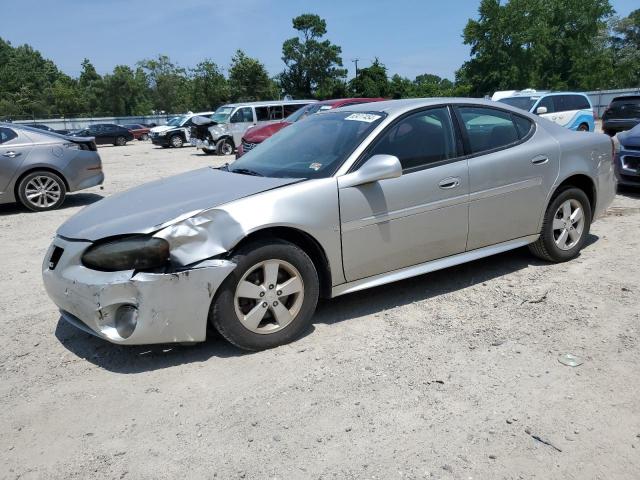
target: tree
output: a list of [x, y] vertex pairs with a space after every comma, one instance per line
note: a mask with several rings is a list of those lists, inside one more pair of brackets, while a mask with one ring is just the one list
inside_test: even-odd
[[457, 74], [457, 81], [471, 86], [471, 93], [475, 95], [486, 95], [496, 90], [521, 89], [529, 87], [555, 89], [578, 89], [603, 81], [600, 69], [607, 61], [607, 51], [598, 40], [599, 36], [607, 27], [607, 20], [614, 12], [608, 0], [508, 0], [503, 6], [499, 0], [481, 0], [478, 20], [469, 20], [463, 32], [464, 42], [471, 46], [471, 59], [463, 65]]
[[138, 67], [135, 72], [129, 66], [123, 65], [118, 65], [114, 68], [113, 73], [104, 77], [104, 110], [116, 116], [146, 115], [151, 113], [152, 104], [149, 98], [149, 89], [146, 76], [142, 68]]
[[256, 59], [249, 57], [241, 50], [237, 50], [232, 60], [229, 70], [229, 83], [230, 97], [232, 101], [255, 101], [272, 99], [279, 97], [277, 85], [269, 76], [263, 64]]
[[191, 103], [194, 109], [202, 111], [216, 108], [227, 100], [229, 96], [229, 90], [227, 81], [216, 64], [210, 60], [204, 60], [191, 70]]
[[139, 62], [138, 65], [147, 76], [151, 90], [151, 96], [152, 104], [154, 109], [171, 113], [175, 113], [185, 111], [190, 108], [189, 96], [189, 80], [187, 77], [185, 69], [173, 63], [167, 55], [160, 55], [155, 59], [149, 59]]
[[613, 61], [616, 67], [617, 86], [622, 88], [627, 87], [640, 87], [640, 9], [637, 9], [624, 18], [616, 18], [612, 23], [612, 29], [613, 33], [611, 38]]
[[375, 58], [371, 66], [360, 69], [357, 76], [350, 81], [350, 89], [353, 95], [359, 97], [385, 97], [389, 95], [390, 88], [388, 79], [386, 66], [381, 63], [378, 58]]
[[82, 100], [82, 108], [76, 112], [85, 112], [89, 114], [99, 112], [103, 109], [104, 87], [104, 83], [102, 77], [97, 73], [95, 68], [89, 59], [85, 58], [82, 63], [82, 69], [78, 81], [79, 93]]
[[304, 14], [292, 19], [293, 28], [298, 32], [298, 36], [288, 39], [283, 43], [282, 54], [282, 59], [286, 66], [285, 70], [279, 75], [279, 80], [284, 91], [294, 97], [303, 98], [321, 97], [337, 90], [344, 89], [344, 80], [346, 76], [346, 69], [342, 69], [341, 48], [327, 40], [320, 40], [327, 32], [326, 21], [317, 15], [313, 14]]

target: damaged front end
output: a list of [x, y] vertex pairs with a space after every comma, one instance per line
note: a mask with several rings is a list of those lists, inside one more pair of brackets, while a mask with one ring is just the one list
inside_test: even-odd
[[180, 267], [170, 264], [165, 268], [152, 271], [129, 270], [103, 271], [87, 267], [82, 257], [94, 247], [92, 242], [70, 240], [56, 236], [43, 263], [43, 277], [46, 291], [59, 308], [64, 319], [77, 327], [114, 343], [125, 344], [143, 344], [181, 342], [197, 342], [205, 340], [208, 312], [214, 294], [228, 274], [235, 268], [235, 264], [226, 260], [211, 259], [197, 262], [187, 267]]

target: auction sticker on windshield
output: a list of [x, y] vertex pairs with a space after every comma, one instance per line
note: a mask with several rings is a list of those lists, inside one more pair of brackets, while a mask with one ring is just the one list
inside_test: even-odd
[[377, 120], [382, 117], [380, 115], [365, 113], [353, 113], [345, 118], [345, 120], [360, 121], [364, 122], [371, 123]]

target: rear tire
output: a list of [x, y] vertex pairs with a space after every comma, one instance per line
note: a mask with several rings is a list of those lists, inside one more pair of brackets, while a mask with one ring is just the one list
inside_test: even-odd
[[117, 136], [114, 142], [114, 146], [122, 146], [126, 145], [127, 141], [125, 137], [123, 136]]
[[64, 202], [66, 195], [66, 187], [64, 182], [61, 177], [49, 171], [35, 171], [24, 177], [19, 183], [17, 192], [20, 203], [28, 209], [34, 211], [44, 211], [56, 209]]
[[249, 243], [240, 248], [231, 259], [237, 266], [221, 285], [210, 307], [209, 320], [219, 333], [231, 343], [240, 348], [253, 351], [268, 349], [289, 343], [299, 337], [309, 326], [316, 307], [319, 294], [319, 279], [314, 264], [305, 252], [295, 245], [279, 239], [273, 239]]
[[588, 124], [584, 123], [583, 123], [578, 126], [577, 131], [584, 132], [588, 132], [590, 131], [589, 126]]
[[591, 207], [588, 198], [583, 190], [575, 187], [567, 186], [556, 193], [548, 206], [546, 211], [540, 236], [537, 241], [529, 245], [529, 249], [537, 257], [548, 262], [564, 262], [575, 258], [583, 247], [589, 232], [592, 215]]

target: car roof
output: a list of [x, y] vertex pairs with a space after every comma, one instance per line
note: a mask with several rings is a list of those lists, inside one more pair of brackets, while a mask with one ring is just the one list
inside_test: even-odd
[[640, 95], [622, 95], [624, 96], [619, 96], [615, 97], [611, 100], [612, 102], [616, 101], [633, 100], [640, 100]]
[[351, 98], [346, 98], [334, 99], [326, 100], [318, 102], [318, 104], [323, 105], [329, 105], [333, 106], [347, 103], [356, 102], [362, 103], [382, 101], [386, 99], [379, 97], [373, 98], [353, 97]]
[[523, 114], [522, 110], [510, 106], [506, 104], [493, 101], [475, 98], [445, 97], [435, 97], [433, 98], [423, 98], [392, 100], [386, 100], [381, 102], [365, 103], [346, 106], [341, 108], [342, 111], [364, 112], [383, 112], [391, 116], [399, 115], [412, 110], [419, 108], [449, 104], [476, 105], [503, 109]]

